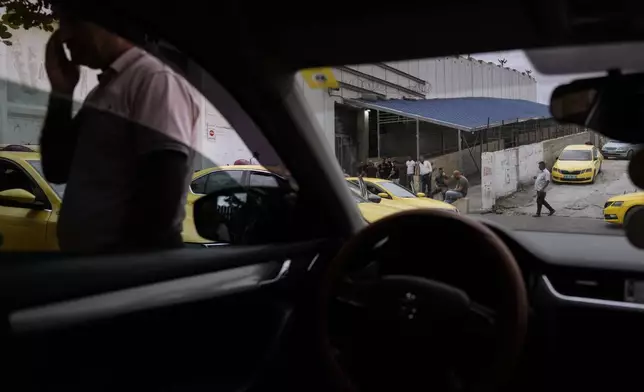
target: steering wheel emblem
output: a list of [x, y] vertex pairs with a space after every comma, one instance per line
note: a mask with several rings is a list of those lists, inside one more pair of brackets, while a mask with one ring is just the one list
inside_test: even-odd
[[401, 301], [400, 315], [408, 320], [414, 320], [417, 313], [417, 309], [415, 305], [416, 295], [410, 292], [406, 292], [404, 297]]

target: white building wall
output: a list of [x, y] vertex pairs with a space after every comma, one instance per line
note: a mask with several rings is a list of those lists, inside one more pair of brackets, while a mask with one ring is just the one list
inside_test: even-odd
[[[413, 98], [428, 98], [491, 97], [537, 101], [537, 85], [534, 79], [515, 70], [503, 68], [498, 65], [473, 59], [452, 56], [440, 58], [402, 61], [384, 63], [388, 66], [427, 82], [423, 84], [414, 79], [375, 64], [353, 65], [346, 67], [414, 91], [416, 95], [405, 91], [353, 73], [339, 68], [333, 69], [337, 80], [348, 85], [383, 95], [388, 99]], [[334, 113], [333, 102], [342, 102], [342, 98], [360, 98], [364, 93], [348, 88], [341, 88], [336, 91], [323, 89], [313, 90], [309, 88], [298, 73], [297, 82], [304, 92], [304, 97], [310, 106], [331, 146], [334, 147]]]

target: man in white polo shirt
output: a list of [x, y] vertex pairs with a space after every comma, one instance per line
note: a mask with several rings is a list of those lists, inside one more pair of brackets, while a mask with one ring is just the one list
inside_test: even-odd
[[[106, 252], [127, 252], [139, 250], [180, 247], [185, 198], [192, 172], [191, 167], [197, 135], [196, 128], [199, 111], [193, 89], [186, 81], [157, 59], [123, 38], [93, 23], [78, 19], [67, 10], [56, 9], [61, 27], [51, 36], [46, 49], [46, 68], [52, 90], [41, 138], [42, 168], [48, 181], [67, 184], [58, 224], [59, 245], [62, 251], [87, 253]], [[79, 78], [80, 65], [102, 70], [98, 85], [87, 97], [80, 111], [72, 117], [72, 95]], [[71, 61], [67, 59], [63, 44], [69, 49]]]

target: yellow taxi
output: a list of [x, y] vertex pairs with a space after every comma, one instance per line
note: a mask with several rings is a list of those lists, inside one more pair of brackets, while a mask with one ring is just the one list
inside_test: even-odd
[[[403, 209], [408, 208], [422, 208], [439, 209], [459, 213], [458, 209], [452, 205], [441, 201], [426, 197], [421, 193], [416, 195], [404, 187], [392, 181], [383, 179], [366, 177], [362, 179], [368, 191], [379, 196], [383, 199], [381, 204]], [[345, 180], [357, 185], [359, 184], [359, 178], [355, 177], [349, 177]]]
[[625, 224], [632, 215], [634, 211], [644, 208], [644, 192], [637, 192], [635, 193], [625, 194], [612, 197], [605, 203], [603, 212], [605, 221], [612, 224]]
[[401, 211], [415, 208], [411, 206], [403, 205], [388, 204], [386, 200], [375, 196], [377, 198], [376, 202], [369, 201], [369, 200], [361, 195], [360, 187], [358, 185], [348, 182], [349, 188], [352, 192], [352, 195], [363, 217], [368, 223], [372, 223], [378, 220]]
[[599, 172], [601, 172], [601, 168], [604, 158], [598, 149], [592, 145], [569, 145], [563, 149], [553, 166], [551, 176], [554, 183], [594, 183]]
[[[47, 251], [58, 250], [57, 225], [58, 217], [66, 185], [49, 184], [44, 178], [39, 152], [0, 151], [0, 248], [4, 251]], [[197, 234], [194, 224], [192, 213], [192, 205], [199, 196], [189, 191], [186, 206], [186, 217], [183, 223], [183, 229], [182, 236], [185, 243], [201, 246], [212, 244], [212, 242], [201, 237]]]

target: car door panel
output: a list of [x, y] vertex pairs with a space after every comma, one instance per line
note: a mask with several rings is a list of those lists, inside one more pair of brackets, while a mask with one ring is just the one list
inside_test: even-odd
[[[0, 265], [0, 307], [7, 311], [11, 363], [12, 373], [26, 389], [87, 390], [189, 390], [207, 386], [222, 391], [242, 390], [258, 380], [275, 364], [283, 345], [283, 333], [290, 324], [293, 304], [282, 301], [279, 293], [302, 281], [303, 274], [310, 274], [338, 249], [340, 241], [315, 240], [307, 242], [266, 246], [222, 247], [216, 252], [188, 249], [143, 255], [70, 258], [59, 254], [40, 262], [22, 263], [18, 256], [11, 267]], [[125, 380], [147, 380], [144, 385], [110, 384]], [[70, 373], [74, 368], [83, 370], [82, 374]]]
[[51, 210], [38, 210], [25, 207], [24, 208], [0, 205], [0, 234], [2, 238], [0, 244], [0, 250], [5, 251], [22, 251], [49, 250], [53, 249], [47, 238], [47, 230], [51, 215]]

